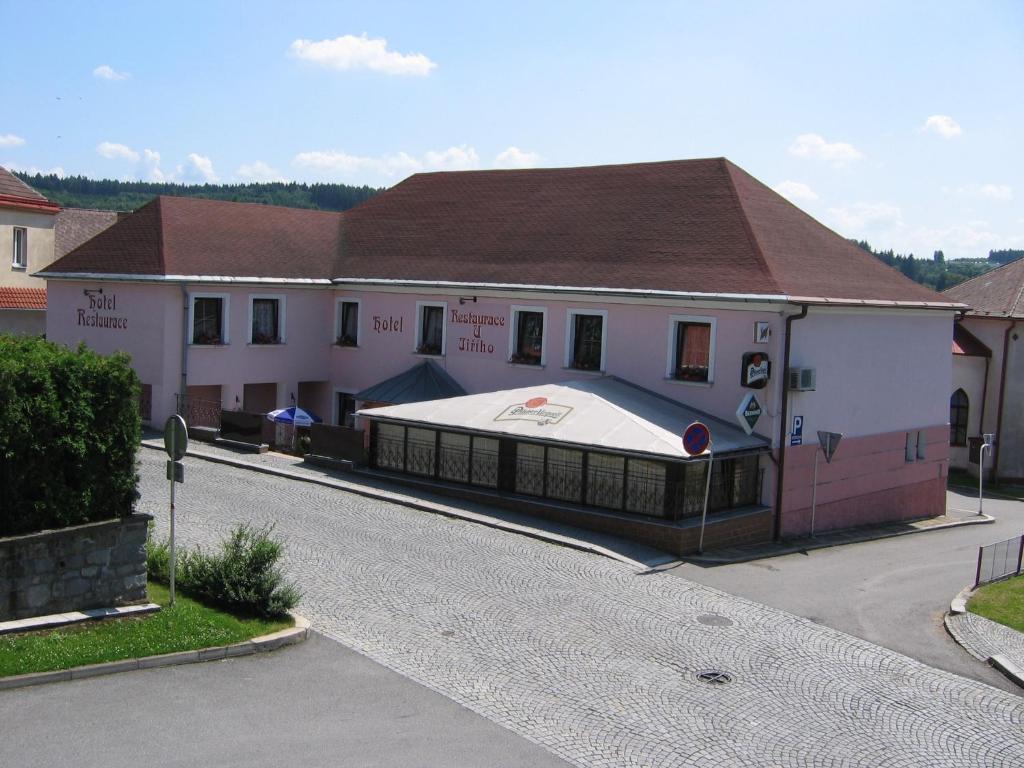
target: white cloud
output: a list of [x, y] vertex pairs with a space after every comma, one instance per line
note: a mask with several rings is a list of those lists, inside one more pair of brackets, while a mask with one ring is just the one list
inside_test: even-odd
[[793, 202], [802, 201], [810, 201], [817, 200], [819, 196], [805, 183], [789, 180], [785, 180], [773, 187], [774, 191]]
[[39, 174], [44, 175], [48, 175], [52, 174], [61, 177], [67, 176], [64, 168], [60, 166], [55, 166], [46, 170], [35, 166], [24, 166], [14, 163], [10, 163], [2, 162], [0, 165], [11, 171], [16, 171], [26, 173], [32, 175]]
[[0, 147], [11, 147], [24, 145], [26, 142], [24, 138], [13, 134], [0, 134]]
[[123, 144], [104, 141], [97, 145], [96, 150], [98, 154], [107, 159], [122, 159], [137, 162], [140, 157], [138, 152]]
[[258, 160], [252, 163], [244, 164], [239, 167], [235, 174], [238, 178], [244, 181], [255, 182], [265, 182], [284, 181], [286, 180], [279, 171], [273, 168], [266, 163]]
[[542, 157], [537, 153], [522, 150], [515, 146], [510, 146], [496, 156], [494, 166], [498, 168], [529, 168], [536, 167], [540, 164]]
[[379, 156], [358, 156], [339, 151], [317, 151], [298, 153], [292, 161], [296, 166], [330, 177], [347, 178], [372, 176], [392, 180], [418, 172], [433, 171], [473, 170], [480, 166], [479, 156], [473, 147], [462, 145], [426, 152], [422, 158], [416, 158], [404, 152]]
[[841, 167], [850, 162], [861, 159], [865, 156], [849, 143], [841, 142], [827, 142], [821, 135], [813, 133], [799, 135], [788, 149], [789, 153], [795, 156], [820, 159], [830, 163], [837, 167]]
[[962, 134], [961, 126], [949, 116], [945, 115], [933, 115], [928, 117], [919, 130], [922, 132], [933, 132], [947, 139], [953, 138]]
[[387, 50], [387, 41], [383, 38], [370, 38], [364, 33], [359, 36], [349, 35], [317, 41], [298, 39], [292, 42], [289, 50], [292, 56], [330, 68], [341, 70], [367, 69], [387, 74], [425, 76], [438, 65], [425, 55], [417, 53], [404, 54]]
[[210, 158], [196, 153], [190, 153], [187, 157], [188, 163], [183, 174], [178, 174], [183, 176], [183, 181], [201, 181], [205, 183], [217, 183], [219, 179], [214, 170], [212, 162]]
[[[953, 191], [960, 195], [971, 197], [977, 197], [999, 201], [1008, 201], [1013, 199], [1013, 194], [1012, 189], [1009, 185], [992, 183], [979, 184], [975, 183], [957, 187]], [[948, 192], [950, 188], [944, 187], [943, 191]]]
[[902, 215], [899, 207], [886, 203], [871, 203], [859, 202], [847, 207], [828, 208], [828, 213], [840, 233], [848, 237], [864, 237], [874, 231], [902, 224]]
[[120, 72], [105, 64], [95, 67], [92, 73], [97, 78], [109, 80], [124, 80], [130, 77], [129, 73]]
[[146, 148], [143, 152], [142, 172], [139, 176], [144, 176], [147, 180], [157, 182], [168, 182], [173, 180], [161, 170], [161, 156], [159, 152]]

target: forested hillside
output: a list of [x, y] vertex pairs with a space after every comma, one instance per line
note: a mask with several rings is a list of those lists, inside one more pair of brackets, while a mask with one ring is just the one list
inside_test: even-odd
[[1024, 257], [1024, 250], [991, 250], [987, 258], [966, 258], [946, 261], [942, 250], [935, 251], [931, 259], [917, 259], [913, 254], [905, 255], [895, 253], [891, 249], [884, 251], [876, 251], [865, 241], [851, 241], [888, 265], [897, 269], [906, 276], [937, 291], [942, 291], [966, 280], [1015, 260]]
[[174, 183], [159, 183], [139, 181], [96, 180], [81, 176], [67, 176], [15, 173], [25, 182], [51, 200], [64, 206], [126, 211], [134, 210], [158, 195], [183, 196], [337, 211], [348, 210], [383, 190], [366, 186], [359, 187], [340, 184], [311, 184], [292, 182], [187, 185]]

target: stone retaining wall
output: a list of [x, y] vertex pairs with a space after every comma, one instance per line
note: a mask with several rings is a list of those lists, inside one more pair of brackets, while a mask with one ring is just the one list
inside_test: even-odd
[[0, 621], [95, 608], [129, 605], [147, 600], [145, 543], [150, 515], [134, 514], [126, 518], [0, 539]]

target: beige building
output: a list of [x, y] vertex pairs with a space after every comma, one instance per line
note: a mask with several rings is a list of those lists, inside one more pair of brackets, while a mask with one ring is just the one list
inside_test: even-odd
[[46, 329], [46, 281], [35, 274], [117, 221], [117, 212], [82, 209], [62, 209], [5, 169], [0, 167], [0, 333], [29, 334], [44, 334]]
[[1020, 341], [1024, 331], [1024, 258], [991, 271], [946, 290], [945, 296], [972, 308], [955, 327], [953, 350], [953, 376], [950, 406], [950, 459], [952, 467], [965, 469], [975, 476], [979, 473], [978, 448], [983, 434], [995, 434], [995, 445], [992, 457], [986, 456], [985, 467], [988, 477], [1006, 481], [1024, 481], [1024, 344]]

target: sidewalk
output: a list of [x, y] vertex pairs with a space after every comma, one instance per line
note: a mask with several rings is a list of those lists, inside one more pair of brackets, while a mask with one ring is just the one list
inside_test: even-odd
[[951, 604], [950, 611], [943, 619], [948, 632], [958, 644], [971, 655], [997, 668], [1007, 677], [1019, 686], [1024, 687], [1024, 634], [1007, 626], [967, 611], [966, 603], [971, 591], [966, 588]]
[[[187, 456], [304, 482], [309, 482], [344, 491], [467, 520], [613, 558], [643, 571], [679, 562], [680, 558], [648, 546], [617, 537], [544, 520], [531, 516], [423, 490], [412, 492], [400, 485], [363, 473], [330, 469], [307, 463], [300, 457], [276, 452], [250, 453], [228, 447], [192, 440], [189, 445]], [[725, 548], [685, 557], [681, 561], [710, 566], [750, 561], [822, 548], [967, 525], [990, 523], [995, 520], [987, 515], [979, 516], [974, 512], [949, 508], [946, 515], [930, 519], [829, 532], [813, 537]], [[141, 442], [144, 448], [164, 451], [163, 438], [158, 432], [147, 429]]]

